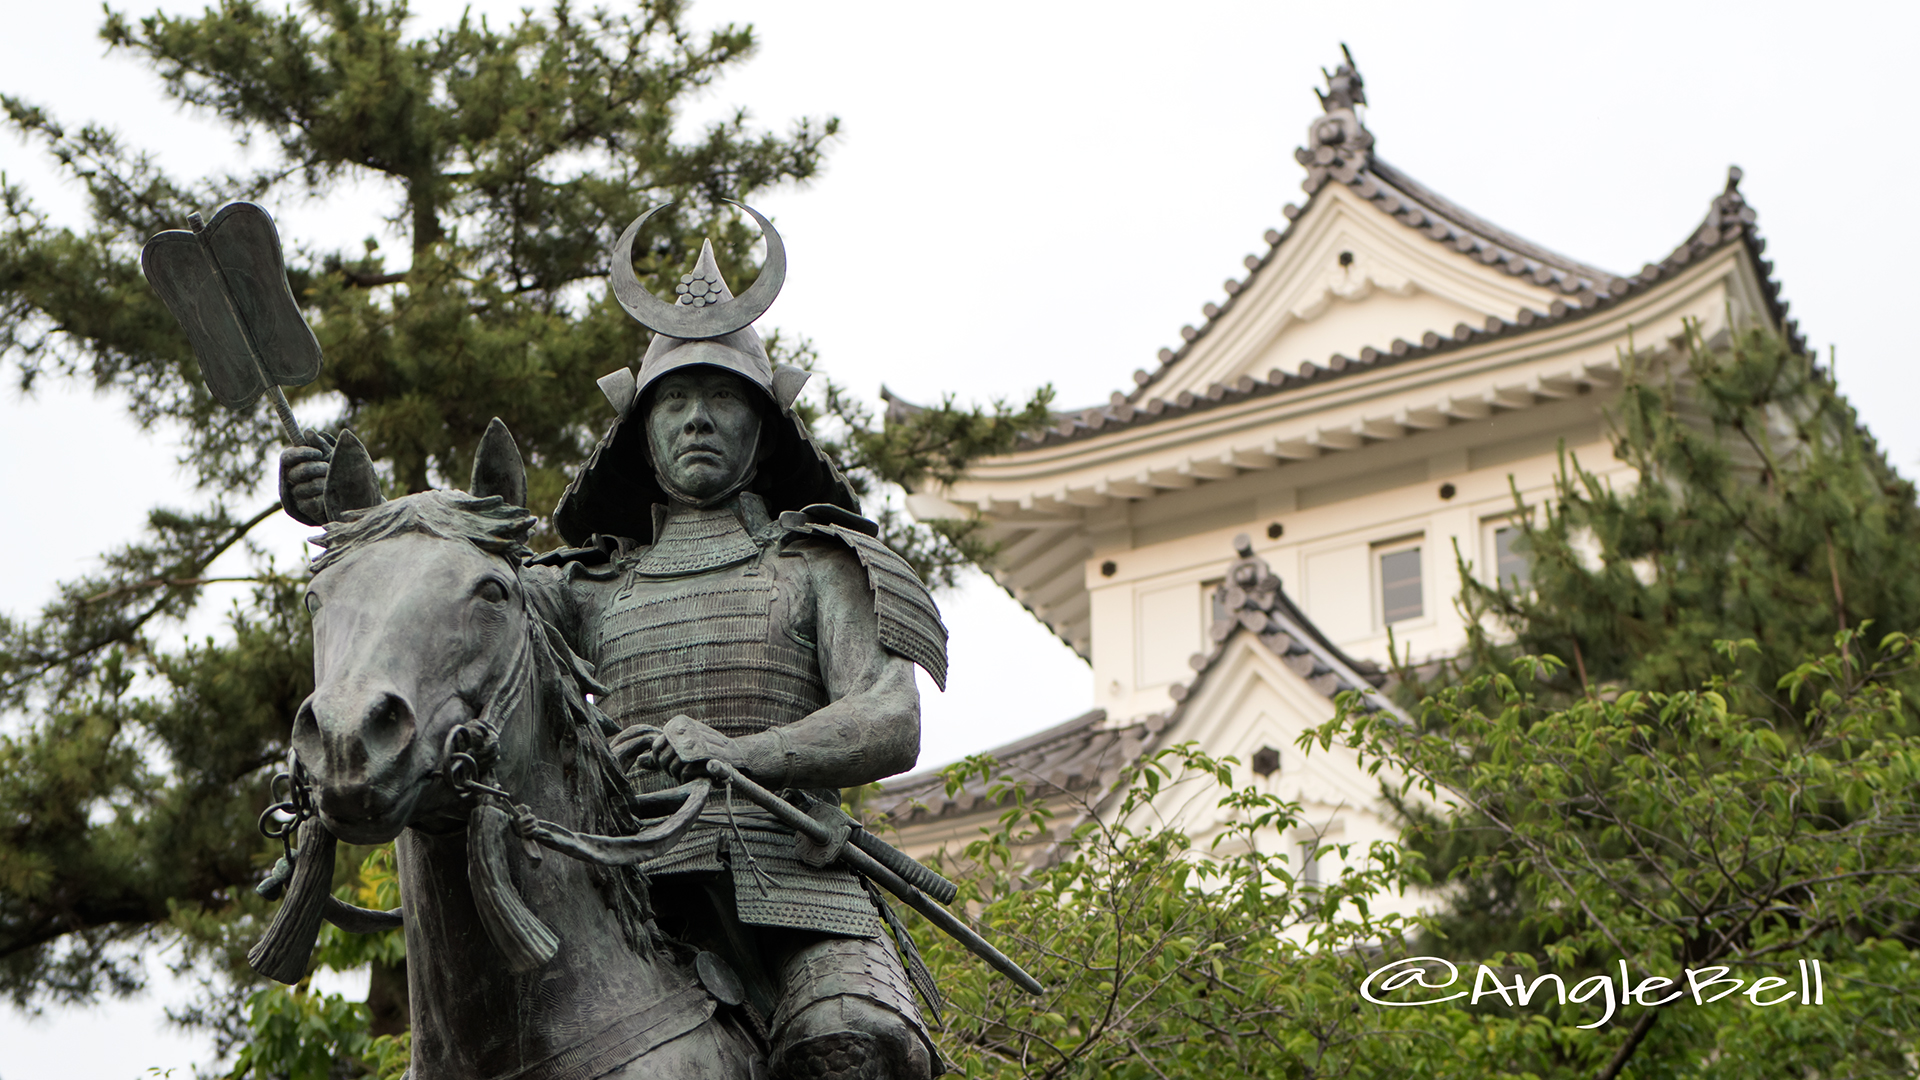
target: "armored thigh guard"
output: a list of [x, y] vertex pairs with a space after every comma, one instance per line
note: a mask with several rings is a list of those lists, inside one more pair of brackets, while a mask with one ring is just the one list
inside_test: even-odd
[[939, 1058], [916, 1005], [905, 973], [891, 944], [880, 938], [822, 938], [797, 947], [781, 965], [782, 997], [771, 1024], [774, 1072], [782, 1080], [917, 1080], [937, 1074]]

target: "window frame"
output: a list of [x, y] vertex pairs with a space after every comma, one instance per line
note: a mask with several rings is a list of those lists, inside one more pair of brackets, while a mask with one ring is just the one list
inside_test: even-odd
[[[1483, 517], [1480, 522], [1481, 543], [1480, 580], [1487, 586], [1497, 588], [1501, 580], [1499, 557], [1498, 532], [1503, 529], [1522, 530], [1524, 521], [1530, 514], [1530, 509], [1509, 512]], [[1520, 593], [1528, 593], [1532, 590], [1531, 567], [1532, 561], [1529, 555], [1521, 555], [1528, 567], [1528, 576], [1521, 583]]]
[[[1375, 632], [1385, 632], [1389, 627], [1426, 621], [1432, 618], [1427, 590], [1429, 576], [1427, 572], [1427, 533], [1423, 531], [1403, 535], [1370, 544], [1368, 553], [1372, 583], [1372, 619]], [[1391, 620], [1387, 618], [1384, 558], [1388, 556], [1410, 550], [1417, 553], [1419, 577], [1420, 609], [1418, 614]]]

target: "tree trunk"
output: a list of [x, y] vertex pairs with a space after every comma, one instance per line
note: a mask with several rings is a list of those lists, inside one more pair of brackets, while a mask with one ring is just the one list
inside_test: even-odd
[[443, 236], [437, 215], [440, 177], [431, 170], [409, 177], [407, 184], [407, 199], [411, 212], [411, 245], [415, 263], [419, 261], [421, 255]]

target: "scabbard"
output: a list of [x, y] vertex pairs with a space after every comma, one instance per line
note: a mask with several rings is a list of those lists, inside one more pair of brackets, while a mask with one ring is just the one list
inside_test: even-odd
[[[839, 848], [839, 859], [846, 867], [888, 890], [1002, 974], [1030, 993], [1044, 993], [1044, 986], [953, 914], [860, 847], [848, 842]], [[831, 846], [835, 840], [828, 827], [739, 772], [738, 768], [713, 758], [708, 763], [709, 774], [716, 780], [730, 782], [744, 797], [774, 815], [781, 822], [820, 846]]]

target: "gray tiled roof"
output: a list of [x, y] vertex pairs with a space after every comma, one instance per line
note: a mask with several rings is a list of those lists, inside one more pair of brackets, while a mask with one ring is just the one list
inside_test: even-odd
[[[996, 760], [995, 776], [1016, 781], [1041, 794], [1066, 793], [1097, 803], [1118, 781], [1121, 770], [1155, 747], [1168, 722], [1165, 713], [1122, 726], [1108, 726], [1106, 710], [1096, 709], [1037, 734], [987, 752]], [[949, 796], [941, 770], [928, 770], [887, 782], [882, 793], [864, 803], [869, 817], [883, 817], [896, 828], [940, 817], [958, 816], [998, 804], [989, 794], [990, 784], [972, 776], [961, 790]]]
[[1310, 200], [1329, 183], [1343, 183], [1401, 223], [1431, 241], [1560, 294], [1544, 311], [1524, 310], [1512, 321], [1490, 316], [1483, 324], [1430, 329], [1418, 343], [1401, 339], [1362, 348], [1356, 358], [1339, 354], [1302, 364], [1297, 371], [1271, 370], [1265, 379], [1246, 374], [1231, 384], [1215, 383], [1202, 392], [1183, 391], [1170, 400], [1152, 396], [1152, 389], [1227, 313], [1254, 278], [1275, 259], [1304, 208], [1287, 206], [1288, 226], [1266, 232], [1267, 254], [1246, 256], [1247, 278], [1225, 282], [1226, 302], [1205, 304], [1201, 324], [1181, 327], [1181, 347], [1161, 350], [1157, 370], [1136, 370], [1132, 390], [1112, 394], [1108, 405], [1059, 412], [1054, 426], [1022, 438], [1014, 453], [1140, 425], [1287, 390], [1588, 316], [1643, 291], [1724, 246], [1744, 241], [1768, 302], [1769, 314], [1799, 352], [1806, 346], [1782, 299], [1756, 226], [1757, 216], [1739, 192], [1740, 169], [1730, 167], [1727, 184], [1693, 234], [1664, 258], [1625, 278], [1562, 256], [1504, 230], [1434, 192], [1372, 153], [1373, 139], [1350, 108], [1324, 96], [1328, 109], [1309, 132], [1310, 145], [1295, 152], [1309, 174], [1303, 184]]

